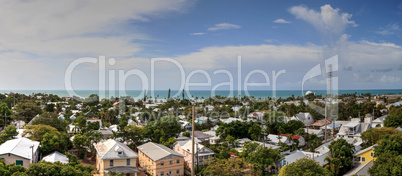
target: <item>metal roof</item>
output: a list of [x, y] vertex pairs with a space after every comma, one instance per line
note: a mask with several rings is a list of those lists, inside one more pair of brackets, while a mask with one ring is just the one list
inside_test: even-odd
[[58, 161], [62, 163], [67, 164], [69, 163], [69, 160], [66, 155], [63, 154], [59, 152], [56, 151], [46, 156], [41, 160], [44, 161], [45, 161], [53, 163]]
[[163, 159], [178, 158], [184, 157], [184, 156], [163, 145], [151, 142], [147, 142], [149, 143], [146, 143], [137, 147], [138, 149], [139, 150], [145, 154], [153, 160], [156, 161]]
[[[119, 159], [138, 158], [138, 157], [137, 153], [130, 149], [128, 146], [113, 139], [110, 139], [106, 141], [101, 143], [99, 143], [94, 145], [98, 155], [103, 159]], [[117, 154], [120, 152], [122, 152], [122, 154]]]
[[0, 145], [0, 155], [6, 154], [10, 153], [11, 154], [25, 158], [31, 160], [33, 155], [32, 152], [31, 146], [35, 146], [33, 147], [33, 151], [35, 151], [38, 149], [40, 142], [36, 141], [33, 141], [29, 139], [23, 137], [18, 139], [9, 140], [4, 143]]

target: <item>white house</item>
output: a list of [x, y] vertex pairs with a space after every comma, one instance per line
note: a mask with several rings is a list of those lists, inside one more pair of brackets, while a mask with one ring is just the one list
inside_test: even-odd
[[66, 155], [63, 154], [56, 151], [42, 158], [42, 161], [50, 162], [53, 163], [58, 161], [64, 164], [68, 164], [69, 162], [69, 160]]
[[372, 128], [376, 128], [377, 126], [380, 127], [384, 127], [384, 122], [385, 118], [389, 115], [385, 115], [383, 116], [382, 116], [372, 121], [372, 125], [371, 126]]
[[285, 119], [284, 119], [286, 123], [290, 121], [290, 120], [294, 120], [303, 122], [305, 125], [306, 126], [310, 126], [313, 122], [314, 124], [314, 120], [311, 114], [309, 113], [299, 113], [294, 116], [290, 117], [285, 117]]
[[27, 168], [31, 165], [29, 164], [35, 163], [38, 161], [39, 153], [39, 148], [40, 142], [36, 141], [33, 141], [27, 138], [22, 137], [22, 138], [17, 139], [9, 140], [4, 143], [0, 145], [0, 158], [4, 160], [6, 165], [15, 163], [14, 164], [22, 166], [26, 168]]
[[350, 122], [342, 126], [341, 127], [338, 134], [337, 133], [337, 137], [347, 139], [356, 139], [356, 142], [360, 142], [363, 140], [360, 138], [362, 133], [372, 128], [372, 118], [364, 118], [364, 122], [361, 122], [360, 118], [353, 118]]
[[192, 129], [192, 124], [188, 122], [183, 120], [179, 120], [179, 121], [181, 124], [181, 128], [189, 131]]

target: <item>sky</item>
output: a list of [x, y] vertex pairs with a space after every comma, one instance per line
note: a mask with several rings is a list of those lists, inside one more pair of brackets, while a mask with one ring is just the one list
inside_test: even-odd
[[[117, 1], [93, 0], [44, 1], [40, 0], [2, 0], [0, 4], [0, 90], [62, 90], [66, 89], [83, 90], [112, 89], [142, 90], [191, 89], [209, 90], [213, 89], [224, 90], [230, 89], [274, 90], [326, 89], [328, 85], [327, 77], [328, 63], [332, 63], [333, 79], [333, 89], [401, 89], [402, 83], [402, 2], [397, 0], [374, 1], [370, 0], [364, 1], [288, 0], [282, 1], [198, 0], [121, 0]], [[95, 58], [94, 63], [81, 63], [84, 58]], [[101, 60], [105, 57], [104, 72]]]

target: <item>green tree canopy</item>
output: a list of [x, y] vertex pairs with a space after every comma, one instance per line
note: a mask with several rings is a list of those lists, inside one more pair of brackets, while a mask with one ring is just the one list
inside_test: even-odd
[[370, 175], [377, 176], [377, 175], [381, 176], [390, 175], [402, 175], [402, 133], [399, 133], [394, 135], [385, 137], [385, 139], [381, 140], [378, 144], [378, 146], [375, 146], [375, 157], [378, 157], [377, 158], [374, 163], [374, 164], [369, 170]]
[[338, 140], [331, 142], [331, 144], [327, 147], [331, 150], [330, 151], [329, 155], [324, 160], [328, 162], [328, 164], [325, 168], [329, 170], [335, 175], [339, 175], [345, 173], [349, 170], [351, 169], [352, 162], [353, 158], [353, 152], [354, 146], [348, 143], [347, 142], [346, 140], [342, 139], [338, 139]]
[[38, 125], [40, 124], [47, 125], [51, 126], [55, 128], [59, 131], [64, 132], [66, 132], [68, 124], [67, 122], [63, 120], [58, 118], [58, 114], [57, 114], [53, 112], [45, 112], [42, 114], [31, 123], [34, 125]]
[[15, 113], [13, 114], [13, 118], [16, 119], [23, 120], [27, 122], [31, 120], [34, 117], [39, 114], [41, 114], [42, 110], [37, 104], [31, 101], [27, 101], [29, 102], [24, 102], [18, 103], [15, 107]]
[[400, 127], [402, 124], [402, 107], [392, 107], [390, 111], [388, 116], [385, 118], [384, 122], [384, 126], [389, 127]]
[[310, 159], [304, 158], [302, 158], [282, 168], [281, 169], [278, 176], [326, 176], [332, 176], [333, 174], [328, 170], [322, 167], [316, 162]]
[[1, 144], [7, 141], [8, 140], [14, 139], [14, 137], [18, 135], [18, 133], [16, 127], [10, 125], [6, 127], [5, 127], [4, 131], [0, 135], [0, 144]]

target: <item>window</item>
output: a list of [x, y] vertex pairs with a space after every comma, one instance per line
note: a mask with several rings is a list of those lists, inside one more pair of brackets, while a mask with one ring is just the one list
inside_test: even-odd
[[164, 172], [161, 172], [161, 176], [164, 176]]
[[178, 175], [180, 172], [179, 168], [176, 172]]
[[371, 157], [374, 157], [374, 152], [371, 152]]
[[170, 166], [173, 162], [171, 159], [169, 162]]
[[122, 155], [122, 152], [118, 152], [118, 155]]
[[110, 160], [110, 166], [113, 166], [114, 164], [113, 160]]
[[362, 162], [365, 162], [365, 157], [360, 158], [362, 159]]
[[[162, 160], [161, 165], [164, 165], [164, 162]], [[163, 172], [162, 171], [162, 173], [163, 173]]]
[[131, 165], [130, 164], [130, 159], [127, 159], [126, 162], [127, 166]]
[[178, 159], [176, 163], [180, 163], [180, 159], [179, 161]]
[[23, 161], [21, 160], [16, 160], [16, 165], [24, 166], [23, 165]]

